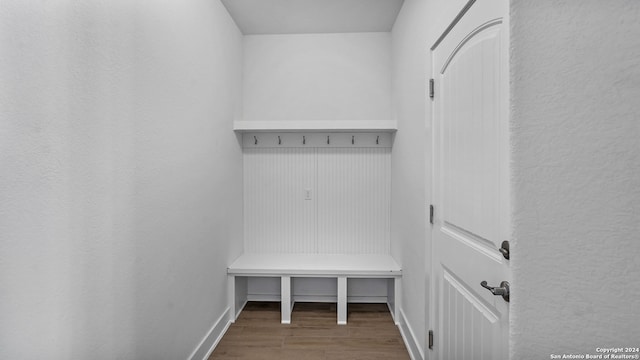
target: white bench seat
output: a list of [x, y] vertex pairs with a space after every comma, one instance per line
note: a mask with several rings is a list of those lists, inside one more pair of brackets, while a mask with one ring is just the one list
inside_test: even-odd
[[399, 319], [397, 312], [400, 296], [400, 281], [402, 274], [401, 268], [391, 256], [387, 255], [327, 255], [305, 254], [243, 254], [228, 267], [230, 301], [234, 322], [236, 312], [235, 283], [236, 277], [279, 277], [281, 281], [281, 320], [284, 325], [290, 323], [292, 306], [291, 277], [335, 277], [337, 281], [337, 307], [338, 311], [337, 318], [338, 324], [346, 324], [347, 310], [347, 278], [384, 278], [393, 279], [393, 301], [389, 304], [395, 319]]

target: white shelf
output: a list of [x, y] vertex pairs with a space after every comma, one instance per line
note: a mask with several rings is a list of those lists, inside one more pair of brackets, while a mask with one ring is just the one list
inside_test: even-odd
[[323, 132], [397, 132], [397, 121], [393, 120], [373, 120], [369, 121], [355, 120], [336, 121], [334, 120], [315, 120], [311, 121], [234, 121], [234, 131], [245, 132], [310, 132], [314, 131]]

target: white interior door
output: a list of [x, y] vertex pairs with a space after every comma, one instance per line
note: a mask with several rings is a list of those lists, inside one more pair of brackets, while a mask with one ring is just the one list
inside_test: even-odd
[[433, 347], [435, 358], [444, 360], [485, 359], [489, 360], [508, 359], [508, 345], [509, 303], [501, 296], [496, 296], [480, 285], [483, 280], [490, 286], [499, 287], [502, 281], [510, 281], [509, 261], [499, 251], [502, 242], [510, 237], [509, 201], [508, 136], [508, 2], [504, 0], [478, 0], [464, 15], [433, 51], [433, 77], [435, 81], [434, 102], [433, 195], [435, 210], [434, 224], [432, 228], [433, 242], [433, 308], [431, 314], [435, 342]]

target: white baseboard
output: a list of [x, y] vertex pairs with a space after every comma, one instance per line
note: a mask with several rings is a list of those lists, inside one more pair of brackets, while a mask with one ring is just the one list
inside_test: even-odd
[[251, 301], [272, 302], [280, 302], [281, 300], [281, 296], [279, 295], [265, 294], [247, 294], [247, 301]]
[[385, 296], [348, 296], [347, 298], [347, 302], [350, 303], [374, 303], [376, 304], [381, 303], [383, 304], [388, 303], [388, 298]]
[[[294, 295], [291, 301], [304, 302], [337, 303], [337, 296], [313, 295]], [[347, 303], [387, 303], [387, 296], [347, 296]], [[247, 301], [257, 301], [280, 302], [282, 296], [271, 294], [247, 294]]]
[[326, 295], [293, 295], [292, 297], [292, 301], [297, 302], [302, 302], [309, 303], [307, 302], [328, 303], [337, 303], [337, 298], [336, 296]]
[[400, 319], [396, 319], [395, 312], [393, 308], [389, 302], [386, 302], [387, 308], [388, 308], [391, 315], [393, 321], [396, 326], [400, 327]]
[[209, 331], [204, 337], [189, 357], [188, 360], [206, 360], [213, 351], [224, 335], [231, 324], [229, 318], [230, 308], [226, 308], [222, 314], [213, 325]]
[[412, 360], [425, 360], [425, 355], [407, 319], [401, 307], [399, 310], [401, 319], [398, 326], [402, 337], [406, 347]]
[[239, 316], [242, 311], [247, 304], [248, 302], [248, 300], [247, 300], [243, 302], [242, 306], [240, 306], [235, 310], [237, 310], [234, 319], [233, 317], [234, 323]]

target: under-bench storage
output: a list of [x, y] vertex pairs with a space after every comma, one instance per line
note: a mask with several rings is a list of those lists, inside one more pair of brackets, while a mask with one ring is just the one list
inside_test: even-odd
[[237, 298], [236, 278], [253, 277], [279, 277], [281, 282], [281, 323], [286, 324], [291, 323], [291, 312], [293, 305], [291, 289], [291, 279], [298, 277], [312, 277], [335, 278], [337, 282], [337, 324], [346, 324], [347, 318], [347, 282], [349, 278], [369, 278], [390, 279], [388, 292], [389, 296], [387, 303], [396, 322], [399, 320], [398, 308], [396, 304], [400, 304], [401, 268], [390, 255], [327, 255], [305, 254], [244, 254], [234, 261], [228, 268], [229, 288], [232, 321], [236, 321], [237, 314], [244, 302]]

